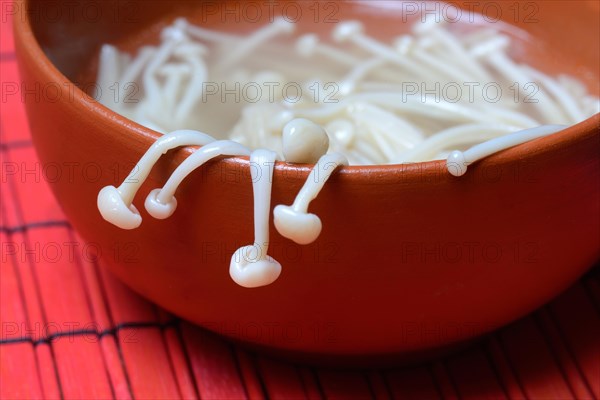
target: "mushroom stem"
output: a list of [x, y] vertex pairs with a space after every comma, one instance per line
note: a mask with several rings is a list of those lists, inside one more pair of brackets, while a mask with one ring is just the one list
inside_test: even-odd
[[169, 64], [165, 64], [159, 71], [160, 74], [164, 76], [165, 81], [164, 86], [164, 97], [166, 105], [169, 107], [169, 116], [174, 114], [174, 109], [177, 104], [178, 97], [180, 94], [182, 84], [191, 72], [190, 66], [186, 64], [175, 64], [171, 63]]
[[422, 25], [418, 25], [417, 28], [423, 28], [421, 29], [417, 29], [417, 34], [423, 38], [426, 32], [428, 32], [432, 38], [440, 43], [443, 48], [447, 49], [449, 54], [458, 62], [462, 65], [464, 71], [474, 77], [469, 80], [475, 80], [483, 82], [489, 82], [494, 81], [490, 75], [464, 47], [462, 43], [452, 34], [447, 30], [442, 27], [443, 23], [435, 22], [434, 19]]
[[185, 18], [179, 18], [174, 21], [174, 26], [179, 28], [186, 32], [188, 35], [196, 39], [203, 40], [207, 42], [214, 43], [223, 44], [227, 42], [233, 42], [238, 41], [242, 39], [242, 37], [218, 31], [215, 31], [200, 27], [200, 26], [190, 24]]
[[277, 18], [271, 23], [253, 33], [246, 39], [239, 42], [223, 59], [219, 61], [216, 67], [217, 70], [227, 68], [239, 62], [258, 47], [274, 37], [282, 33], [292, 33], [295, 27], [293, 23], [289, 22], [282, 18]]
[[358, 58], [335, 47], [324, 44], [319, 41], [319, 37], [315, 34], [305, 34], [297, 39], [296, 44], [296, 52], [302, 56], [309, 57], [316, 54], [324, 56], [339, 63], [350, 66], [353, 66], [360, 62]]
[[310, 202], [316, 198], [335, 169], [343, 165], [348, 165], [348, 162], [345, 156], [339, 153], [331, 153], [322, 156], [311, 171], [303, 186], [297, 195], [291, 207], [296, 211], [303, 212], [307, 212]]
[[517, 131], [519, 128], [511, 125], [495, 124], [477, 124], [463, 124], [446, 129], [439, 132], [435, 135], [431, 136], [413, 148], [397, 156], [394, 161], [403, 163], [424, 161], [436, 157], [442, 150], [456, 146], [473, 143], [482, 140], [489, 140], [505, 134]]
[[576, 123], [585, 119], [586, 117], [584, 112], [579, 107], [573, 96], [554, 80], [542, 72], [528, 66], [524, 65], [520, 68], [530, 76], [546, 88], [546, 89], [556, 100], [561, 109], [565, 111], [571, 123]]
[[145, 111], [146, 117], [151, 117], [156, 113], [160, 113], [164, 100], [162, 96], [161, 86], [159, 81], [156, 76], [158, 71], [172, 56], [178, 46], [183, 42], [189, 42], [189, 38], [181, 28], [174, 26], [170, 26], [161, 31], [161, 43], [149, 61], [147, 66], [142, 75], [142, 81], [146, 95], [146, 101], [147, 105]]
[[544, 125], [537, 127], [519, 131], [496, 138], [487, 141], [476, 145], [463, 152], [456, 150], [450, 153], [446, 162], [446, 165], [449, 173], [455, 176], [460, 176], [467, 172], [467, 166], [481, 159], [498, 152], [523, 143], [558, 132], [567, 127], [564, 125]]
[[264, 259], [268, 252], [269, 240], [269, 223], [272, 177], [276, 157], [276, 153], [268, 150], [258, 149], [253, 152], [251, 156], [251, 162], [256, 168], [251, 168], [251, 175], [253, 183], [254, 203], [254, 233], [255, 239], [254, 243], [264, 246], [264, 250], [260, 255], [260, 259]]
[[119, 55], [118, 49], [114, 46], [106, 44], [101, 47], [100, 54], [98, 71], [99, 71], [97, 80], [98, 84], [93, 95], [102, 104], [108, 106], [114, 105], [114, 99], [109, 94], [109, 87], [119, 80], [120, 66], [118, 61]]
[[230, 267], [230, 276], [239, 285], [250, 288], [268, 285], [275, 281], [281, 273], [281, 264], [268, 255], [269, 241], [269, 223], [272, 177], [277, 153], [264, 149], [257, 149], [250, 154], [251, 175], [253, 184], [254, 208], [254, 245], [240, 247], [232, 256]]
[[178, 187], [189, 174], [208, 161], [219, 156], [247, 156], [251, 154], [247, 148], [236, 142], [228, 140], [219, 140], [206, 144], [186, 158], [175, 170], [162, 188], [152, 190], [146, 199], [145, 206], [148, 212], [155, 218], [164, 219], [169, 217], [175, 210], [177, 204], [174, 195]]
[[174, 148], [185, 145], [202, 145], [214, 141], [212, 137], [200, 132], [188, 130], [172, 132], [163, 136], [156, 141], [138, 162], [128, 176], [118, 188], [111, 185], [105, 186], [99, 191], [97, 199], [97, 206], [101, 215], [105, 220], [122, 229], [135, 229], [141, 224], [142, 220], [140, 213], [132, 203], [136, 193], [147, 178], [152, 168], [161, 155]]
[[122, 73], [122, 81], [120, 85], [124, 89], [119, 91], [119, 103], [120, 107], [124, 107], [125, 100], [136, 83], [142, 72], [154, 55], [156, 51], [152, 46], [143, 46], [138, 52], [138, 54]]
[[177, 130], [164, 135], [155, 142], [140, 159], [127, 177], [117, 189], [122, 194], [123, 200], [126, 204], [131, 204], [137, 192], [143, 183], [147, 178], [152, 168], [159, 158], [168, 151], [181, 146], [189, 146], [193, 145], [200, 146], [213, 142], [214, 138], [202, 132], [190, 130]]
[[504, 52], [496, 52], [489, 55], [486, 60], [501, 74], [508, 80], [516, 83], [519, 87], [526, 88], [528, 84], [539, 90], [535, 93], [535, 97], [531, 104], [545, 120], [551, 123], [563, 123], [568, 120], [563, 111], [547, 94], [544, 90], [539, 88], [536, 82], [534, 82], [528, 74], [517, 65]]
[[175, 120], [180, 123], [182, 123], [189, 116], [197, 102], [202, 97], [203, 91], [203, 85], [207, 78], [208, 73], [206, 64], [202, 61], [198, 55], [190, 54], [183, 57], [191, 67], [191, 80], [190, 78], [189, 86], [175, 111]]
[[322, 228], [322, 224], [318, 216], [314, 214], [307, 213], [308, 207], [311, 201], [316, 198], [333, 171], [340, 165], [348, 165], [347, 159], [339, 153], [330, 153], [321, 157], [309, 175], [304, 185], [296, 196], [295, 200], [291, 206], [281, 205], [276, 206], [274, 210], [274, 223], [277, 230], [281, 235], [299, 244], [308, 244], [316, 240], [320, 233]]
[[350, 93], [355, 91], [358, 84], [362, 80], [373, 70], [380, 67], [388, 62], [388, 60], [380, 58], [374, 57], [362, 62], [357, 64], [339, 83], [339, 89], [342, 95], [346, 95]]
[[338, 42], [342, 42], [346, 40], [350, 41], [359, 47], [369, 52], [374, 55], [387, 60], [401, 67], [417, 76], [427, 75], [429, 77], [435, 76], [435, 73], [423, 65], [420, 65], [409, 58], [403, 57], [392, 48], [368, 36], [363, 33], [363, 25], [357, 21], [346, 21], [337, 25], [333, 33], [334, 40]]

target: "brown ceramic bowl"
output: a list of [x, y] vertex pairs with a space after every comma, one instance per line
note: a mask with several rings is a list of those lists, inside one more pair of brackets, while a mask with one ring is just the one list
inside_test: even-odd
[[[231, 158], [214, 161], [188, 179], [178, 192], [179, 208], [169, 220], [154, 220], [140, 207], [144, 220], [139, 230], [123, 231], [103, 221], [95, 205], [101, 187], [120, 183], [132, 166], [159, 135], [103, 107], [71, 83], [84, 77], [102, 42], [128, 44], [128, 38], [146, 35], [150, 41], [168, 20], [209, 3], [153, 1], [80, 2], [71, 13], [72, 2], [19, 1], [15, 20], [16, 47], [24, 85], [40, 87], [40, 101], [25, 97], [33, 137], [41, 162], [73, 168], [75, 172], [50, 181], [53, 190], [80, 236], [100, 247], [99, 260], [137, 292], [180, 316], [245, 343], [298, 357], [342, 360], [398, 356], [405, 359], [475, 337], [532, 311], [572, 283], [600, 257], [599, 114], [558, 134], [505, 150], [472, 166], [462, 179], [447, 175], [442, 162], [366, 167], [348, 167], [335, 174], [311, 208], [325, 224], [320, 238], [309, 246], [299, 246], [281, 237], [271, 224], [272, 247], [269, 253], [284, 265], [280, 278], [270, 286], [246, 290], [232, 282], [228, 274], [230, 255], [241, 245], [250, 244], [253, 238], [252, 189], [247, 158]], [[578, 77], [598, 96], [599, 44], [598, 3], [594, 1], [566, 2], [489, 2], [503, 19], [529, 32], [536, 39], [515, 50], [516, 56], [549, 73], [564, 72]], [[360, 18], [382, 38], [395, 33], [402, 22], [401, 10], [381, 12], [376, 2], [332, 3], [338, 19]], [[309, 172], [309, 166], [276, 164], [272, 204], [290, 204]], [[136, 197], [139, 206], [151, 188], [161, 187], [170, 173], [193, 150], [181, 149], [164, 156]], [[225, 21], [219, 14], [207, 14], [208, 25], [217, 26]], [[308, 17], [300, 21], [306, 26], [329, 31], [332, 26], [315, 26]], [[241, 30], [256, 28], [243, 21], [226, 26]], [[300, 2], [305, 13], [312, 2]], [[481, 2], [474, 10], [479, 11], [489, 3]]]

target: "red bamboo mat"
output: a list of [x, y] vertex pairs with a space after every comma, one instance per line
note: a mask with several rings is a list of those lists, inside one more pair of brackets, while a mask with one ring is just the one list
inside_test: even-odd
[[9, 87], [19, 82], [10, 26], [4, 22], [1, 29], [0, 68], [2, 82], [0, 132], [1, 178], [0, 237], [2, 245], [0, 279], [0, 398], [5, 399], [28, 398], [70, 398], [74, 399], [115, 398], [258, 399], [262, 398], [303, 399], [337, 398], [418, 399], [492, 398], [507, 399], [600, 399], [600, 267], [596, 267], [558, 298], [530, 315], [488, 336], [460, 353], [424, 364], [410, 367], [354, 371], [314, 368], [278, 361], [242, 349], [221, 338], [181, 320], [134, 294], [86, 255], [85, 244], [72, 229], [49, 190], [33, 147], [19, 94], [10, 94]]

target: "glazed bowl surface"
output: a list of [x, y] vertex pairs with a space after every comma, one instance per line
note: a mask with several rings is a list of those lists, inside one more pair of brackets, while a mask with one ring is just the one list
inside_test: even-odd
[[[24, 96], [33, 137], [41, 162], [63, 172], [47, 179], [73, 226], [96, 249], [99, 262], [137, 292], [177, 315], [239, 341], [284, 355], [315, 360], [412, 359], [480, 335], [526, 314], [562, 291], [598, 260], [600, 253], [599, 114], [559, 133], [497, 153], [470, 167], [468, 173], [459, 179], [448, 174], [442, 161], [400, 165], [345, 167], [333, 176], [310, 208], [324, 221], [321, 236], [312, 244], [302, 247], [280, 236], [271, 224], [270, 254], [282, 264], [283, 272], [275, 284], [250, 290], [236, 285], [229, 276], [229, 262], [234, 250], [253, 241], [253, 199], [248, 158], [220, 158], [197, 171], [177, 190], [178, 211], [168, 220], [154, 220], [144, 211], [141, 203], [151, 189], [161, 186], [193, 148], [174, 150], [161, 159], [135, 199], [144, 221], [138, 230], [120, 230], [102, 219], [96, 207], [97, 194], [104, 185], [118, 185], [159, 134], [119, 115], [89, 97], [90, 71], [102, 43], [118, 43], [125, 48], [140, 37], [155, 38], [158, 30], [176, 16], [197, 12], [209, 3], [182, 1], [81, 2], [73, 12], [67, 12], [69, 2], [18, 1], [14, 22], [17, 54], [24, 86], [41, 88], [38, 98]], [[548, 74], [567, 73], [578, 77], [598, 96], [599, 42], [598, 2], [538, 2], [493, 2], [503, 20], [528, 32], [535, 39], [550, 45], [551, 51], [534, 41], [517, 50], [517, 55]], [[383, 8], [379, 2], [331, 2], [337, 20], [360, 18], [381, 39], [391, 35], [403, 22], [402, 8]], [[310, 166], [276, 163], [271, 206], [291, 203], [310, 171]], [[220, 29], [246, 31], [256, 26], [256, 21], [234, 23], [204, 7], [207, 25]], [[322, 20], [315, 24], [309, 2], [296, 3], [307, 17], [299, 20], [300, 29], [330, 30]], [[59, 7], [56, 15], [48, 7]]]

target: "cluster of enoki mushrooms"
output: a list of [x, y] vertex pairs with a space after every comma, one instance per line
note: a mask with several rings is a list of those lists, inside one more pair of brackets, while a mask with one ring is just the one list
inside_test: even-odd
[[[332, 174], [348, 165], [396, 164], [446, 158], [447, 171], [454, 176], [462, 176], [471, 163], [498, 151], [556, 132], [597, 112], [600, 101], [586, 93], [585, 87], [574, 78], [563, 76], [556, 80], [528, 66], [516, 63], [507, 53], [511, 37], [489, 28], [476, 30], [466, 35], [457, 35], [434, 20], [416, 24], [411, 35], [399, 36], [392, 47], [367, 36], [360, 21], [347, 21], [337, 24], [332, 33], [333, 43], [357, 48], [355, 52], [320, 42], [316, 34], [304, 34], [292, 45], [271, 43], [274, 38], [291, 34], [295, 25], [280, 18], [246, 36], [239, 36], [195, 26], [180, 17], [162, 31], [159, 46], [142, 46], [134, 58], [111, 45], [101, 47], [98, 86], [108, 89], [117, 81], [137, 83], [143, 88], [144, 98], [132, 106], [123, 101], [124, 91], [118, 99], [103, 98], [104, 105], [150, 128], [165, 134], [154, 143], [121, 185], [104, 187], [98, 195], [98, 207], [104, 219], [123, 229], [135, 229], [141, 224], [142, 217], [133, 203], [135, 195], [161, 155], [174, 148], [190, 145], [201, 146], [179, 165], [162, 188], [152, 189], [145, 201], [145, 209], [153, 218], [166, 219], [176, 211], [176, 189], [192, 171], [218, 156], [249, 156], [254, 198], [254, 242], [237, 250], [232, 256], [229, 271], [233, 280], [243, 287], [258, 287], [272, 284], [281, 273], [281, 264], [268, 255], [271, 190], [274, 161], [315, 165], [292, 205], [277, 205], [273, 210], [275, 228], [283, 236], [301, 245], [317, 240], [322, 228], [321, 219], [307, 210]], [[223, 141], [196, 130], [172, 130], [183, 126], [195, 127], [200, 114], [197, 106], [210, 72], [228, 77], [242, 76], [246, 82], [286, 82], [282, 72], [301, 71], [321, 77], [333, 73], [323, 66], [323, 58], [350, 70], [340, 81], [340, 101], [327, 106], [319, 99], [319, 108], [284, 100], [247, 106], [242, 110], [241, 119]], [[417, 82], [493, 82], [497, 79], [509, 91], [511, 82], [523, 87], [533, 79], [541, 82], [537, 101], [527, 104], [506, 100], [489, 104], [478, 97], [468, 105], [424, 98], [405, 99], [398, 85], [408, 79]], [[250, 58], [262, 68], [253, 78], [245, 63]], [[296, 62], [294, 57], [307, 57], [318, 72]], [[482, 140], [467, 150], [447, 151]], [[223, 57], [209, 58], [208, 53], [213, 49]], [[269, 49], [277, 55], [269, 58]]]
[[[144, 205], [150, 216], [159, 219], [166, 219], [175, 212], [177, 205], [175, 194], [178, 187], [189, 174], [209, 160], [219, 156], [249, 156], [254, 200], [254, 243], [241, 247], [232, 255], [229, 272], [232, 279], [241, 286], [250, 288], [269, 285], [279, 277], [282, 267], [280, 263], [268, 255], [270, 210], [272, 178], [275, 161], [282, 161], [276, 152], [261, 148], [252, 151], [239, 143], [231, 140], [218, 140], [202, 132], [190, 130], [178, 130], [163, 135], [150, 147], [120, 186], [106, 186], [100, 190], [97, 201], [98, 209], [105, 220], [123, 229], [134, 229], [140, 226], [142, 218], [133, 201], [136, 194], [160, 156], [172, 149], [183, 146], [200, 146], [177, 167], [162, 188], [150, 190]], [[348, 163], [345, 156], [337, 152], [329, 152], [329, 141], [327, 133], [323, 127], [309, 120], [299, 118], [286, 123], [282, 133], [284, 162], [315, 164], [311, 172], [291, 205], [277, 205], [273, 211], [275, 227], [281, 235], [299, 244], [308, 244], [318, 239], [323, 224], [318, 216], [308, 212], [309, 203], [315, 199], [332, 173]], [[447, 171], [454, 176], [462, 176], [466, 171], [468, 165], [496, 152], [565, 129], [564, 125], [544, 125], [499, 137], [476, 145], [463, 152], [458, 150], [452, 151], [446, 161]]]
[[588, 93], [584, 84], [574, 77], [563, 74], [553, 77], [512, 58], [510, 50], [520, 48], [516, 39], [529, 40], [525, 33], [499, 23], [450, 24], [438, 16], [428, 15], [425, 20], [416, 21], [411, 31], [392, 38], [391, 44], [367, 35], [366, 28], [360, 21], [341, 21], [334, 25], [329, 40], [314, 33], [295, 35], [296, 25], [280, 17], [244, 35], [208, 29], [178, 18], [163, 28], [156, 44], [140, 46], [134, 55], [110, 44], [103, 45], [100, 52], [96, 94], [102, 103], [116, 112], [158, 132], [165, 133], [184, 128], [203, 131], [220, 138], [232, 139], [249, 148], [268, 148], [282, 155], [282, 128], [295, 118], [306, 118], [324, 127], [330, 139], [330, 150], [344, 154], [351, 165], [397, 164], [447, 158], [450, 150], [541, 125], [569, 125], [580, 122], [599, 111], [600, 100]]

